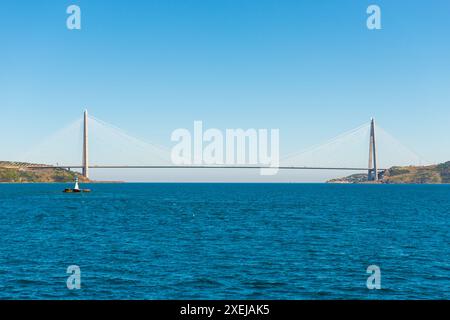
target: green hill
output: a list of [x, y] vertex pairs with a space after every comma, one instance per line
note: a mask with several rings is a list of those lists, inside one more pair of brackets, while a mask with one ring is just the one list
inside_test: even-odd
[[[444, 163], [435, 165], [425, 166], [416, 166], [392, 167], [384, 172], [383, 178], [378, 183], [384, 183], [399, 184], [403, 183], [422, 184], [431, 184], [450, 183], [450, 161]], [[367, 174], [356, 174], [345, 177], [329, 180], [328, 183], [368, 183], [367, 178]]]
[[45, 182], [73, 182], [78, 175], [80, 182], [88, 182], [90, 181], [77, 173], [64, 169], [43, 169], [37, 167], [40, 165], [33, 165], [38, 168], [26, 168], [31, 164], [26, 163], [12, 162], [0, 161], [0, 183], [22, 183]]

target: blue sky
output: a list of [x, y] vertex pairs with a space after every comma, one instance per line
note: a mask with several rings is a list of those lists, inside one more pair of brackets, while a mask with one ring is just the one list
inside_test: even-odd
[[[2, 1], [0, 9], [0, 106], [3, 121], [0, 130], [1, 158], [7, 158], [29, 147], [81, 115], [85, 107], [94, 115], [148, 141], [170, 146], [170, 132], [179, 127], [191, 128], [194, 120], [203, 120], [206, 127], [229, 128], [279, 128], [283, 153], [293, 152], [318, 143], [367, 121], [373, 116], [382, 127], [430, 161], [450, 160], [450, 39], [450, 2], [443, 0], [426, 1], [334, 0], [297, 1], [256, 0], [62, 1], [17, 1]], [[382, 11], [382, 30], [371, 31], [366, 28], [366, 9], [369, 4], [378, 4]], [[66, 8], [72, 4], [80, 5], [82, 12], [82, 30], [69, 31], [66, 27]]]

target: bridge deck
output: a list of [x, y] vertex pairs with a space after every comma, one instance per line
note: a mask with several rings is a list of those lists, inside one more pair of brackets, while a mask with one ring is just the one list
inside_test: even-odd
[[[370, 168], [346, 167], [320, 167], [298, 166], [281, 166], [277, 167], [259, 166], [231, 166], [209, 165], [171, 165], [173, 166], [165, 165], [92, 165], [88, 167], [91, 169], [269, 169], [292, 170], [333, 170], [356, 171], [362, 171], [373, 170]], [[83, 169], [83, 166], [79, 165], [59, 165], [55, 166], [37, 165], [32, 165], [28, 166], [24, 166], [21, 168], [38, 169]], [[383, 171], [387, 169], [378, 168], [377, 171]]]

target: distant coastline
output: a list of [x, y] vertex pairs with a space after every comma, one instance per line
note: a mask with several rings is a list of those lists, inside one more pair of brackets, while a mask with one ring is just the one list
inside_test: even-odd
[[67, 182], [73, 182], [77, 176], [79, 181], [84, 183], [93, 182], [80, 174], [66, 169], [54, 168], [45, 169], [37, 168], [32, 168], [26, 167], [32, 165], [39, 165], [21, 162], [0, 161], [0, 183], [43, 183], [58, 182], [62, 183]]
[[[59, 168], [44, 168], [46, 169], [39, 168], [39, 164], [33, 164], [21, 162], [0, 161], [0, 183], [66, 183], [73, 182], [77, 176], [81, 183], [125, 183], [122, 181], [95, 181], [86, 178], [79, 173], [65, 169]], [[36, 166], [36, 168], [30, 168], [26, 166]]]
[[350, 183], [354, 184], [369, 183], [394, 184], [450, 184], [450, 161], [444, 163], [426, 166], [395, 166], [390, 168], [385, 171], [381, 179], [377, 182], [369, 182], [367, 173], [361, 174], [355, 174], [345, 177], [328, 180], [327, 183]]

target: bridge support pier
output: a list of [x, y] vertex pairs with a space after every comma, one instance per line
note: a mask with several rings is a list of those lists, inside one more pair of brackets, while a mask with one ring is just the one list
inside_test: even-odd
[[378, 179], [377, 162], [376, 152], [375, 133], [375, 129], [374, 120], [372, 117], [371, 122], [370, 131], [369, 152], [369, 162], [368, 169], [369, 167], [368, 174], [368, 181], [377, 181]]
[[89, 147], [88, 142], [89, 144], [88, 137], [88, 114], [87, 110], [85, 110], [84, 115], [83, 137], [83, 147], [82, 164], [83, 168], [82, 169], [82, 174], [85, 178], [89, 178]]

